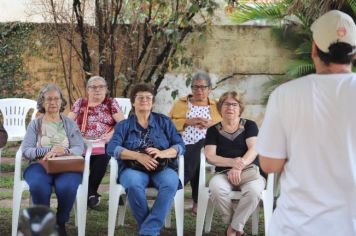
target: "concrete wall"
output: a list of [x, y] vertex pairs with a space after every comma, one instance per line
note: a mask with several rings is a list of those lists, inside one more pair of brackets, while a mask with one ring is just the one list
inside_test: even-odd
[[[271, 29], [266, 26], [240, 26], [226, 25], [224, 26], [213, 26], [206, 36], [206, 42], [192, 43], [190, 38], [196, 38], [198, 35], [193, 35], [185, 41], [188, 48], [187, 52], [189, 56], [193, 58], [194, 67], [187, 69], [182, 69], [173, 71], [168, 74], [159, 89], [154, 110], [167, 114], [169, 111], [174, 101], [171, 95], [172, 91], [179, 90], [178, 97], [184, 96], [190, 93], [190, 87], [185, 86], [188, 72], [192, 74], [197, 70], [204, 70], [211, 74], [214, 86], [211, 96], [217, 99], [224, 92], [230, 90], [234, 90], [241, 93], [247, 106], [243, 116], [255, 120], [260, 125], [263, 118], [264, 108], [261, 104], [262, 92], [262, 85], [274, 75], [283, 73], [285, 68], [291, 57], [291, 52], [278, 47], [271, 35]], [[41, 86], [45, 83], [55, 83], [65, 88], [61, 63], [58, 54], [58, 49], [55, 47], [46, 52], [46, 57], [25, 56], [25, 69], [30, 75], [30, 79], [24, 83], [24, 89], [35, 99]], [[84, 83], [81, 74], [81, 68], [74, 57], [73, 62], [73, 78], [81, 90], [75, 92], [75, 97], [85, 94]], [[41, 43], [39, 39], [37, 44], [41, 47]]]
[[[190, 71], [178, 71], [166, 75], [166, 78], [162, 84], [157, 95], [155, 110], [159, 111], [163, 113], [168, 113], [174, 101], [171, 96], [171, 92], [178, 89], [179, 93], [178, 97], [186, 95], [190, 93], [190, 88], [185, 86], [186, 76], [187, 73], [194, 73], [198, 68], [209, 72], [212, 78], [214, 86], [211, 96], [217, 99], [224, 92], [230, 90], [234, 90], [242, 94], [246, 107], [243, 117], [255, 120], [260, 125], [262, 121], [264, 112], [264, 107], [261, 103], [262, 93], [262, 85], [274, 75], [283, 73], [291, 57], [291, 52], [278, 47], [271, 35], [271, 30], [269, 27], [247, 26], [214, 26], [211, 31], [207, 36], [206, 43], [202, 43], [192, 47], [188, 50], [194, 59], [195, 68]], [[231, 76], [231, 78], [222, 81], [222, 79]]]

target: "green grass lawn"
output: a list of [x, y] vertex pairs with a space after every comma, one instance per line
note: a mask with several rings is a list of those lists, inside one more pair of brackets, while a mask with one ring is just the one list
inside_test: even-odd
[[[86, 235], [90, 236], [103, 235], [107, 235], [108, 209], [108, 193], [103, 193], [101, 205], [96, 210], [88, 209], [87, 215]], [[11, 207], [6, 207], [0, 206], [0, 235], [11, 235]], [[137, 226], [135, 221], [132, 216], [130, 209], [128, 207], [125, 220], [125, 227], [116, 227], [116, 235], [137, 235]], [[215, 210], [213, 222], [210, 233], [205, 235], [224, 235], [227, 226], [222, 223], [219, 213]], [[184, 221], [184, 235], [195, 236], [195, 218], [190, 214], [190, 209], [186, 209]], [[160, 235], [175, 235], [176, 233], [175, 229], [174, 210], [171, 211], [172, 217], [172, 228], [168, 229], [163, 228]], [[77, 230], [74, 224], [74, 215], [73, 211], [67, 227], [68, 235], [77, 235]], [[10, 188], [9, 190], [1, 193], [0, 196], [0, 200], [8, 199], [12, 199], [12, 192]], [[260, 218], [259, 235], [264, 235], [263, 228], [263, 212], [260, 212]], [[245, 228], [245, 231], [251, 234], [251, 225], [250, 219]], [[186, 191], [186, 197], [187, 201], [191, 201], [191, 195], [189, 191]], [[27, 192], [23, 198], [28, 198], [29, 196]]]

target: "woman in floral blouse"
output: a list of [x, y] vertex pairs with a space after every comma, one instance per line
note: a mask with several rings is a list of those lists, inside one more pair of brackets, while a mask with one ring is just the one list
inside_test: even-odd
[[[97, 140], [100, 139], [107, 144], [113, 135], [113, 128], [116, 123], [124, 119], [124, 115], [115, 99], [107, 97], [107, 85], [105, 79], [99, 76], [92, 76], [87, 83], [87, 88], [88, 98], [79, 98], [73, 106], [71, 111], [67, 116], [76, 121], [81, 131], [84, 138], [89, 139], [93, 139]], [[102, 153], [95, 153], [91, 156], [90, 165], [89, 185], [88, 190], [88, 206], [93, 208], [99, 205], [100, 201], [100, 196], [97, 191], [103, 177], [104, 177], [107, 165], [110, 158], [105, 152], [105, 148]]]

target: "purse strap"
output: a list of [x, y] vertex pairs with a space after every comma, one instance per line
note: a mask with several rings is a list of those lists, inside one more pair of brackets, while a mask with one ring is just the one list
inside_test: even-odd
[[87, 125], [88, 110], [89, 108], [89, 101], [87, 101], [86, 107], [83, 115], [83, 119], [81, 127], [81, 132], [84, 133], [85, 133]]

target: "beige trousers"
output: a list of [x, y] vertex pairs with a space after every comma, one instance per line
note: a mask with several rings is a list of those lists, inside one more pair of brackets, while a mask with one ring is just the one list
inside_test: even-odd
[[251, 181], [239, 186], [241, 190], [242, 194], [242, 198], [238, 201], [231, 201], [229, 195], [232, 191], [233, 187], [229, 182], [226, 174], [217, 174], [210, 179], [209, 187], [212, 201], [215, 207], [219, 210], [222, 215], [223, 221], [227, 224], [231, 224], [231, 226], [234, 230], [243, 231], [244, 226], [249, 217], [254, 211], [259, 203], [261, 192], [264, 190], [266, 181], [261, 175], [258, 180]]

